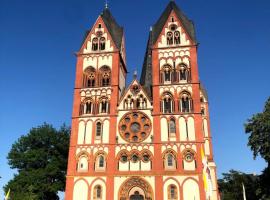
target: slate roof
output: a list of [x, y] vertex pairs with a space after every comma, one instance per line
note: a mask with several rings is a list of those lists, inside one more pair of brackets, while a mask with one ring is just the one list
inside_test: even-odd
[[119, 26], [118, 24], [112, 15], [109, 9], [107, 8], [105, 8], [101, 14], [100, 16], [101, 16], [112, 38], [117, 48], [120, 50], [122, 42], [123, 32], [123, 27]]
[[144, 88], [147, 94], [151, 99], [152, 97], [152, 49], [151, 51], [152, 43], [152, 32], [150, 32], [148, 40], [145, 54], [144, 59], [141, 76], [140, 79], [140, 83]]
[[[121, 49], [123, 33], [123, 27], [119, 26], [118, 24], [112, 15], [109, 9], [107, 8], [105, 8], [100, 15], [114, 42], [116, 46], [119, 50]], [[85, 36], [84, 36], [82, 44], [86, 41], [85, 40], [90, 32], [90, 30], [88, 30], [87, 32], [86, 30]]]
[[149, 96], [152, 97], [152, 54], [151, 49], [152, 47], [156, 42], [171, 12], [174, 11], [179, 19], [180, 19], [185, 29], [192, 40], [196, 43], [195, 30], [193, 22], [186, 17], [185, 15], [176, 4], [174, 1], [170, 1], [168, 5], [164, 11], [163, 12], [161, 16], [152, 28], [150, 32], [147, 45], [141, 74], [140, 83], [145, 89]]
[[163, 12], [161, 16], [158, 20], [153, 27], [153, 32], [152, 30], [153, 38], [153, 44], [155, 44], [170, 14], [173, 10], [175, 12], [178, 18], [179, 18], [188, 34], [192, 40], [196, 43], [195, 28], [193, 22], [186, 17], [185, 15], [176, 4], [174, 1], [170, 1], [166, 8]]

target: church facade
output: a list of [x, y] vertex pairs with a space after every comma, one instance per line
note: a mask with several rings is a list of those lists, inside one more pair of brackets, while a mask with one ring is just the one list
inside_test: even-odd
[[213, 159], [213, 154], [210, 128], [207, 94], [199, 79], [197, 59], [197, 43], [193, 23], [187, 18], [174, 1], [170, 1], [166, 8], [156, 23], [151, 27], [144, 59], [140, 81], [135, 76], [130, 85], [126, 85], [127, 72], [124, 30], [118, 24], [108, 8], [104, 9], [91, 29], [87, 32], [82, 45], [77, 54], [76, 76], [72, 120], [72, 126], [67, 173], [65, 199], [70, 200], [218, 200], [218, 194], [215, 163]]

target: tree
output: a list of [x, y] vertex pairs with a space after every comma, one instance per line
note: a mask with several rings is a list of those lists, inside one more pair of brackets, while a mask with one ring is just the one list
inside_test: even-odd
[[238, 171], [232, 170], [230, 170], [229, 173], [223, 173], [223, 179], [219, 179], [218, 181], [219, 189], [221, 195], [221, 199], [224, 200], [236, 200], [243, 199], [243, 189], [242, 184], [244, 184], [247, 198], [249, 200], [256, 200], [260, 199], [257, 193], [259, 193], [257, 191], [259, 187], [259, 182], [258, 184], [259, 177], [251, 174], [246, 174]]
[[245, 132], [249, 135], [249, 139], [248, 144], [253, 152], [254, 158], [256, 158], [259, 154], [266, 161], [268, 165], [260, 176], [260, 192], [263, 200], [264, 199], [270, 199], [270, 99], [269, 97], [267, 101], [266, 101], [264, 109], [262, 113], [258, 113], [254, 115], [253, 115], [251, 119], [248, 119], [247, 123], [245, 125]]
[[270, 159], [270, 97], [266, 102], [263, 113], [258, 113], [254, 115], [253, 115], [251, 119], [248, 119], [247, 123], [245, 125], [245, 132], [250, 135], [249, 136], [249, 140], [248, 144], [253, 152], [255, 159], [259, 153], [261, 157], [265, 159], [269, 167]]
[[13, 144], [11, 149], [7, 156], [8, 162], [12, 169], [17, 169], [18, 173], [8, 183], [3, 189], [6, 191], [11, 188], [10, 198], [14, 200], [54, 200], [59, 199], [57, 195], [58, 191], [64, 191], [65, 185], [65, 178], [67, 165], [68, 151], [69, 145], [70, 129], [64, 125], [58, 130], [54, 128], [50, 125], [46, 123], [42, 125], [31, 129], [27, 135], [21, 137]]

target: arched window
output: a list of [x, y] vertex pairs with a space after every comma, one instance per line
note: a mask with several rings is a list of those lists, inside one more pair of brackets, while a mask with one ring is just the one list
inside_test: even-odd
[[77, 171], [80, 172], [87, 172], [88, 170], [88, 159], [87, 155], [81, 155], [79, 158], [77, 165]]
[[165, 154], [164, 165], [165, 169], [171, 170], [175, 170], [177, 166], [176, 165], [176, 157], [173, 152], [174, 151], [169, 151]]
[[188, 92], [183, 92], [180, 96], [180, 102], [179, 109], [180, 107], [180, 112], [192, 112], [193, 108], [193, 102], [191, 96]]
[[105, 47], [106, 41], [104, 37], [101, 37], [99, 43], [99, 49], [101, 50], [105, 50]]
[[180, 32], [179, 31], [175, 31], [174, 34], [174, 43], [178, 45], [179, 43], [180, 45]]
[[177, 187], [174, 185], [169, 185], [168, 188], [168, 200], [177, 200], [178, 198]]
[[106, 168], [106, 164], [105, 155], [103, 153], [99, 153], [96, 157], [95, 164], [95, 170], [98, 171], [104, 171]]
[[170, 65], [166, 65], [162, 67], [161, 72], [161, 83], [171, 83], [172, 79], [172, 67]]
[[104, 158], [105, 157], [101, 156], [99, 158], [99, 167], [102, 168], [104, 167]]
[[167, 45], [173, 45], [173, 33], [171, 32], [167, 32]]
[[179, 80], [181, 81], [185, 81], [189, 82], [191, 79], [191, 77], [190, 68], [186, 67], [188, 66], [186, 65], [182, 63], [183, 64], [180, 64], [178, 68], [179, 74]]
[[92, 43], [92, 51], [97, 51], [98, 49], [98, 38], [93, 38]]
[[94, 188], [94, 198], [93, 196], [94, 200], [101, 200], [102, 198], [102, 187], [100, 185], [96, 185]]
[[109, 101], [106, 97], [102, 97], [99, 101], [99, 113], [104, 114], [108, 114], [109, 112], [109, 108], [110, 110], [109, 105]]
[[95, 136], [96, 138], [94, 139], [99, 139], [99, 141], [102, 137], [102, 126], [101, 122], [97, 122], [96, 125], [96, 129], [95, 134], [96, 132]]
[[174, 119], [170, 119], [169, 124], [169, 130], [168, 128], [169, 132], [169, 137], [175, 137], [176, 135], [176, 124]]
[[94, 105], [92, 99], [87, 99], [81, 104], [80, 109], [80, 115], [87, 114], [93, 114], [94, 112]]
[[164, 113], [172, 113], [174, 111], [174, 107], [173, 96], [169, 93], [165, 93], [162, 97], [161, 107], [161, 111]]
[[94, 68], [93, 67], [89, 67], [84, 71], [83, 80], [83, 87], [95, 87], [96, 83], [96, 72]]
[[100, 86], [105, 87], [109, 86], [111, 81], [111, 71], [109, 67], [105, 66], [104, 66], [100, 68]]

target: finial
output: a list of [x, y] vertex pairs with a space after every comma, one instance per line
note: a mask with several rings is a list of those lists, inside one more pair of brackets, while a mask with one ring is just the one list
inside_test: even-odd
[[105, 3], [105, 9], [108, 9], [108, 0], [106, 0]]
[[133, 79], [137, 79], [137, 70], [135, 70], [133, 74]]
[[152, 31], [153, 27], [151, 25], [150, 27], [150, 31]]

